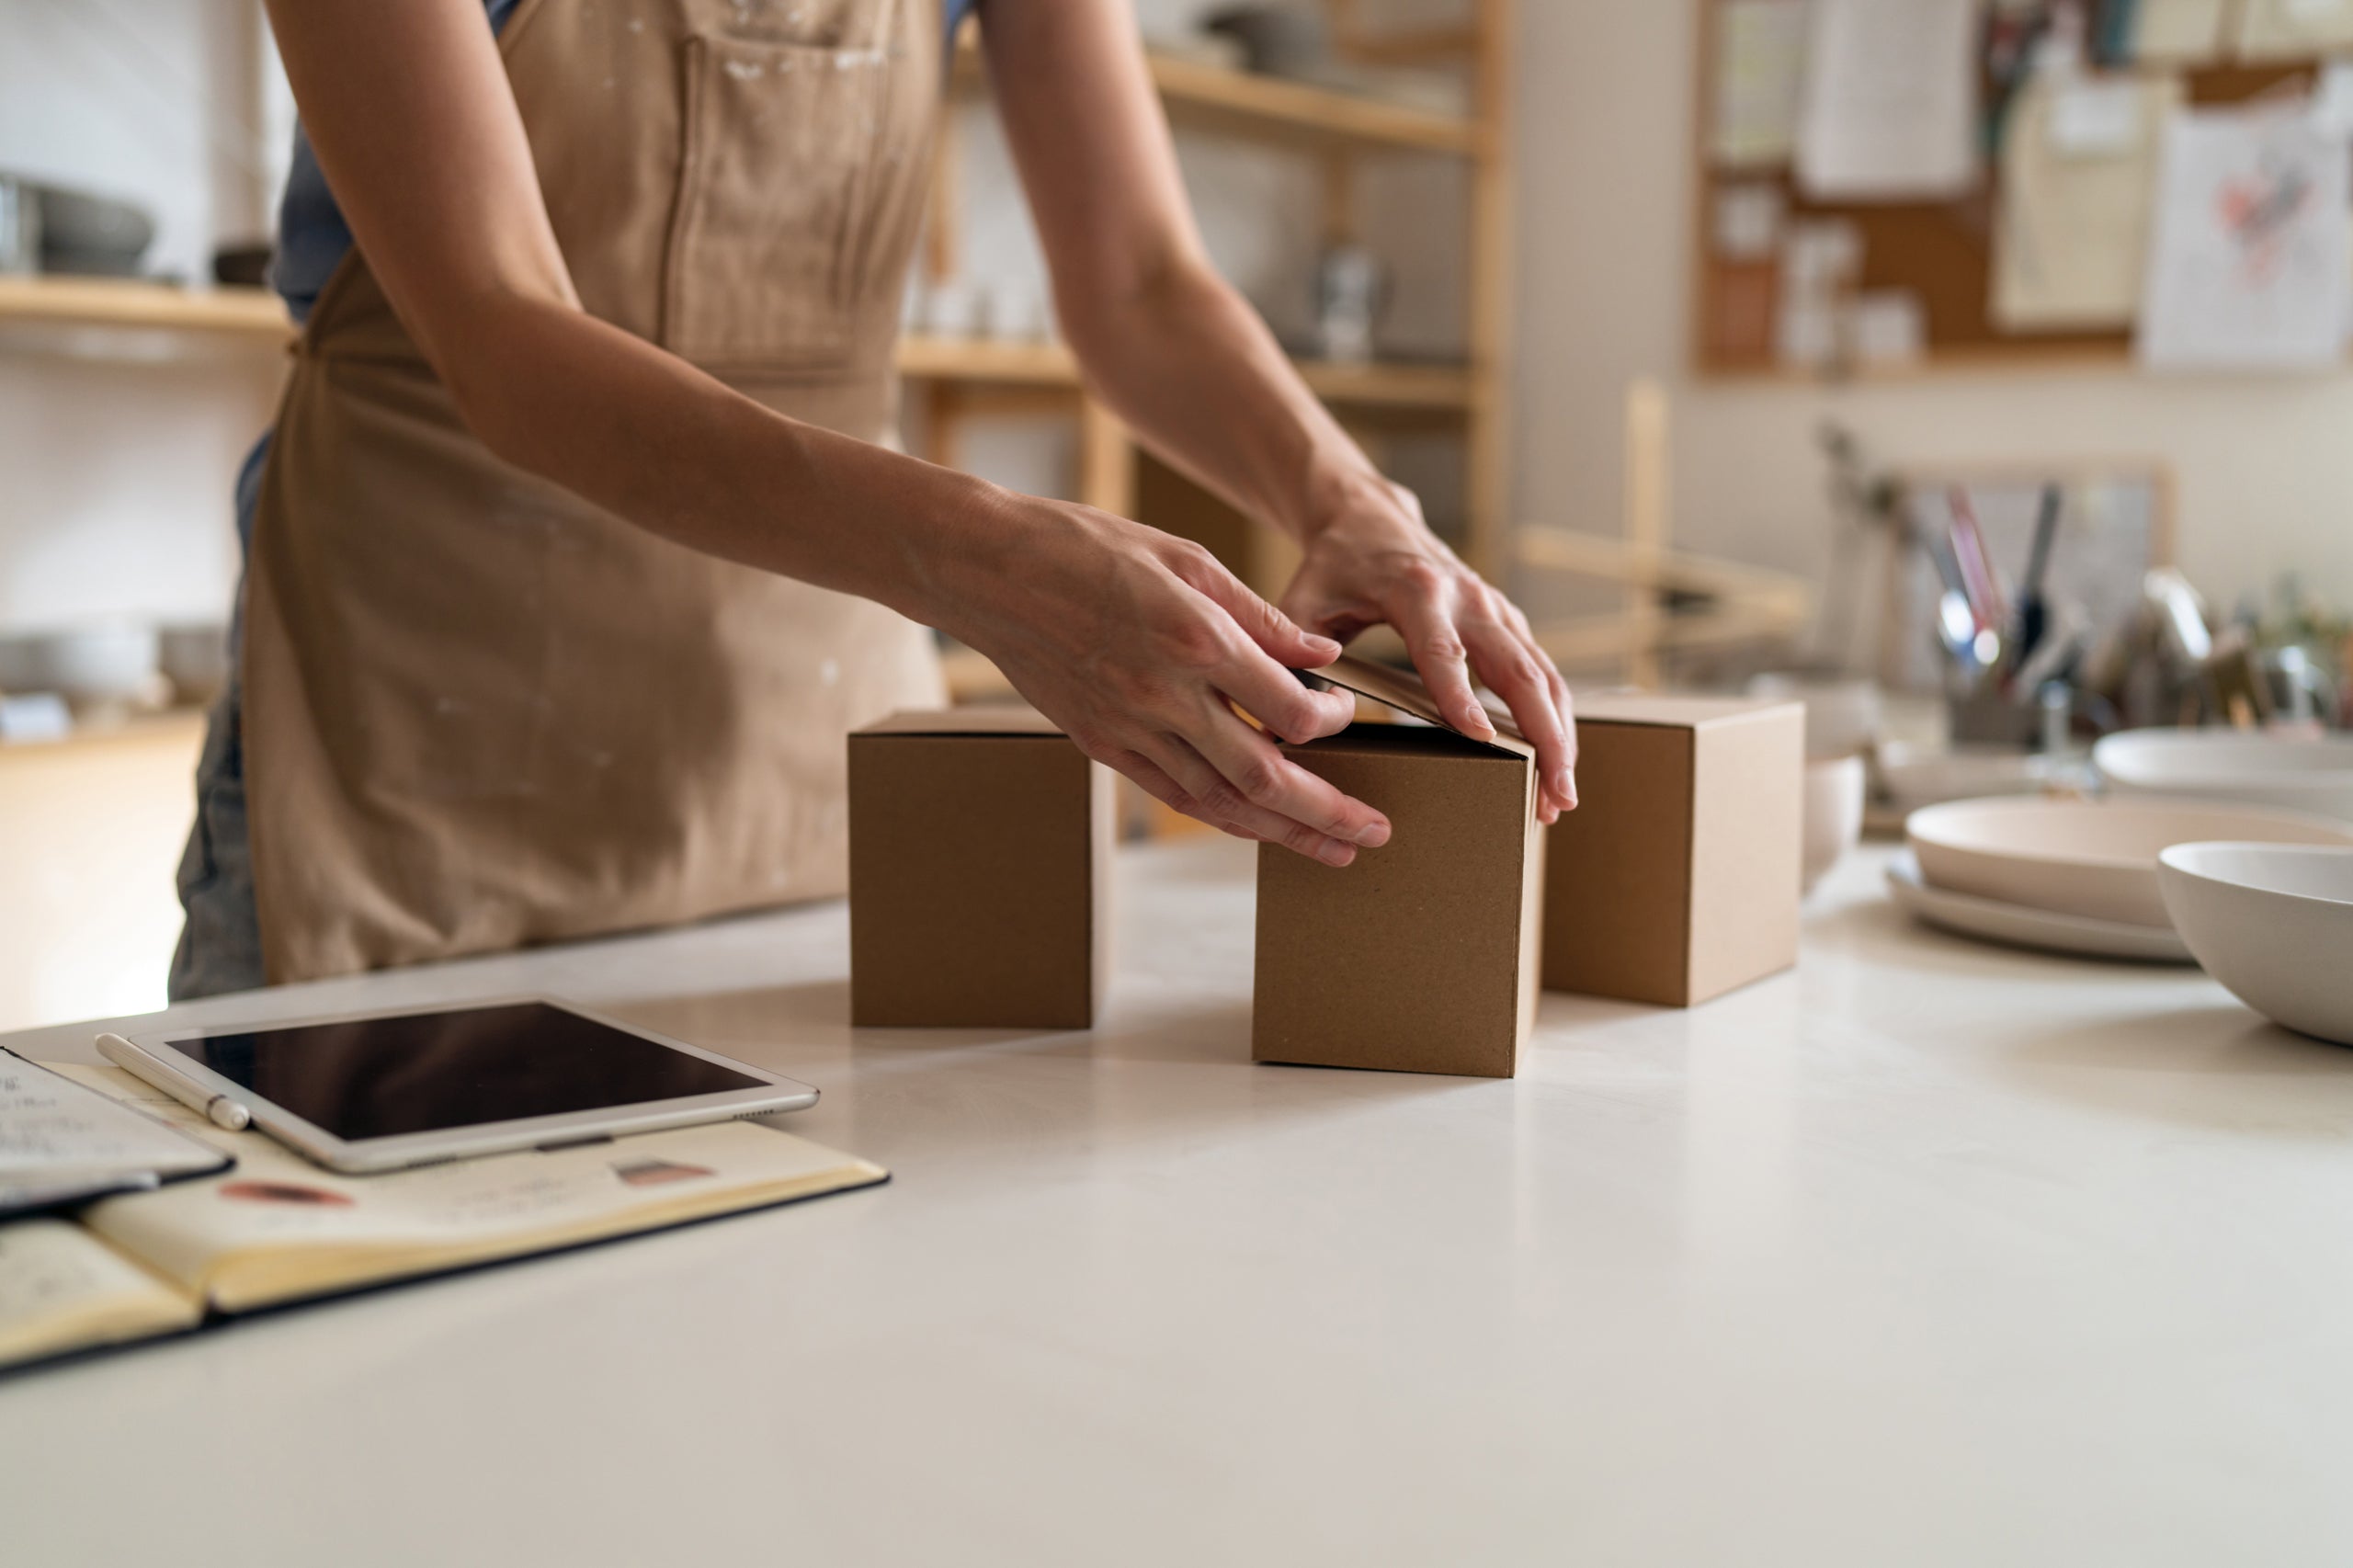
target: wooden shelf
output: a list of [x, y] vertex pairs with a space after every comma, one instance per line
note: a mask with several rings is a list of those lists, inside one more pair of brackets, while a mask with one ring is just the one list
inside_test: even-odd
[[[1254, 133], [1317, 143], [1348, 143], [1413, 150], [1466, 157], [1481, 151], [1479, 128], [1470, 119], [1302, 83], [1243, 72], [1156, 52], [1148, 57], [1151, 74], [1172, 119], [1221, 125]], [[968, 87], [985, 81], [985, 68], [978, 50], [968, 45], [958, 51], [954, 75]]]
[[293, 330], [281, 301], [269, 290], [225, 287], [199, 290], [142, 280], [48, 276], [0, 276], [0, 323], [24, 322], [72, 326], [97, 326], [233, 334], [277, 342], [288, 341]]
[[1462, 119], [1304, 84], [1228, 70], [1178, 58], [1155, 55], [1150, 61], [1154, 81], [1173, 115], [1238, 123], [1265, 131], [1319, 141], [1353, 142], [1466, 156], [1479, 151], [1476, 127]]
[[1061, 343], [942, 338], [911, 335], [901, 337], [896, 359], [902, 375], [910, 379], [1075, 388], [1079, 383], [1077, 364], [1069, 348]]
[[[1001, 385], [1077, 389], [1080, 383], [1077, 363], [1066, 346], [1057, 343], [1013, 343], [986, 340], [963, 340], [909, 335], [900, 341], [897, 365], [907, 379]], [[1473, 380], [1467, 368], [1438, 365], [1342, 364], [1310, 360], [1295, 362], [1308, 386], [1328, 403], [1349, 406], [1459, 410], [1470, 405]]]
[[1793, 385], [1829, 388], [2024, 374], [2095, 374], [2131, 370], [2139, 364], [2131, 346], [2076, 342], [2038, 343], [2023, 341], [2002, 345], [1961, 345], [1933, 348], [1919, 359], [1881, 364], [1810, 367], [1768, 363], [1729, 363], [1701, 359], [1695, 368], [1699, 380], [1717, 386]]

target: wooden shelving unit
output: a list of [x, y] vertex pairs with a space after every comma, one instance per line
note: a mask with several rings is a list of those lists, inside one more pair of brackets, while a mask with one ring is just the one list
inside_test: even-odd
[[[1370, 63], [1455, 64], [1466, 73], [1472, 112], [1460, 117], [1160, 54], [1150, 57], [1151, 74], [1172, 124], [1313, 153], [1324, 183], [1323, 226], [1327, 240], [1349, 238], [1355, 167], [1366, 156], [1432, 156], [1461, 160], [1468, 171], [1466, 311], [1470, 354], [1465, 365], [1301, 363], [1308, 386], [1356, 425], [1401, 418], [1459, 429], [1466, 447], [1465, 536], [1457, 543], [1478, 569], [1499, 577], [1510, 562], [1507, 523], [1511, 234], [1509, 137], [1513, 0], [1471, 0], [1465, 24], [1409, 32], [1374, 31], [1360, 23], [1355, 0], [1323, 0], [1341, 57]], [[1253, 541], [1228, 563], [1264, 591], [1289, 561], [1210, 497], [1169, 479], [1140, 454], [1114, 416], [1086, 394], [1069, 351], [1060, 347], [914, 338], [902, 344], [900, 366], [926, 400], [932, 459], [955, 462], [957, 425], [965, 415], [990, 409], [1068, 410], [1080, 421], [1078, 498], [1101, 508], [1137, 516], [1225, 550], [1236, 540]], [[960, 223], [952, 123], [940, 152], [925, 269], [934, 283], [956, 277]], [[958, 50], [952, 81], [963, 92], [985, 91], [986, 67], [970, 41]]]

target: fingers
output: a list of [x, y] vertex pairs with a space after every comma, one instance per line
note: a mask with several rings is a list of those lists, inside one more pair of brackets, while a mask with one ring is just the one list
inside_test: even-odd
[[1458, 601], [1454, 583], [1444, 574], [1417, 562], [1413, 582], [1395, 606], [1391, 619], [1403, 638], [1423, 680], [1444, 717], [1462, 733], [1482, 740], [1493, 740], [1497, 733], [1472, 688], [1466, 645], [1457, 626]]
[[1183, 814], [1245, 841], [1264, 843], [1265, 837], [1239, 824], [1209, 816], [1200, 803], [1149, 758], [1137, 752], [1129, 750], [1115, 753], [1103, 760], [1143, 789], [1148, 795]]
[[1147, 738], [1140, 748], [1198, 803], [1203, 820], [1233, 825], [1337, 868], [1351, 864], [1358, 847], [1377, 847], [1388, 840], [1391, 826], [1385, 817], [1284, 757], [1272, 741], [1227, 714], [1189, 735], [1171, 733]]
[[1256, 645], [1279, 665], [1293, 669], [1320, 669], [1336, 661], [1343, 651], [1340, 643], [1331, 638], [1306, 631], [1244, 584], [1214, 559], [1206, 559], [1180, 574], [1189, 585], [1225, 610]]
[[1256, 647], [1245, 643], [1230, 651], [1225, 665], [1209, 676], [1219, 692], [1280, 738], [1297, 744], [1341, 732], [1354, 721], [1357, 707], [1352, 694], [1335, 689], [1313, 690]]
[[1557, 675], [1542, 653], [1499, 619], [1483, 619], [1465, 628], [1465, 637], [1473, 662], [1483, 682], [1506, 701], [1520, 732], [1536, 749], [1540, 817], [1548, 824], [1575, 803], [1571, 736], [1574, 731], [1553, 684]]

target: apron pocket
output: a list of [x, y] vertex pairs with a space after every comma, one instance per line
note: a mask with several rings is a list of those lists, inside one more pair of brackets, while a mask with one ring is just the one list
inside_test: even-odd
[[883, 52], [696, 36], [685, 43], [685, 133], [679, 192], [665, 264], [662, 344], [697, 365], [816, 370], [839, 368], [850, 358], [858, 298], [858, 255], [870, 198], [869, 172], [888, 62]]

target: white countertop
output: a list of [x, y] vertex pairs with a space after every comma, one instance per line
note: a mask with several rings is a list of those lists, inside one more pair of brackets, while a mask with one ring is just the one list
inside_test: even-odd
[[[0, 1381], [0, 1553], [13, 1568], [55, 1563], [1277, 1563], [2321, 1564], [2353, 1558], [2353, 1053], [2270, 1029], [2198, 972], [2072, 961], [1979, 947], [1910, 927], [1879, 895], [1880, 852], [1853, 857], [1813, 903], [1802, 969], [1687, 1014], [1548, 995], [1531, 1072], [1508, 1083], [1253, 1067], [1246, 1044], [1252, 919], [1247, 850], [1199, 841], [1124, 860], [1121, 967], [1107, 1026], [1090, 1036], [849, 1031], [841, 906], [213, 1003], [173, 1017], [249, 1016], [545, 989], [817, 1083], [825, 1097], [796, 1130], [893, 1167], [887, 1187], [252, 1322], [208, 1335]], [[27, 1054], [88, 1058], [88, 1026], [10, 1038]]]

